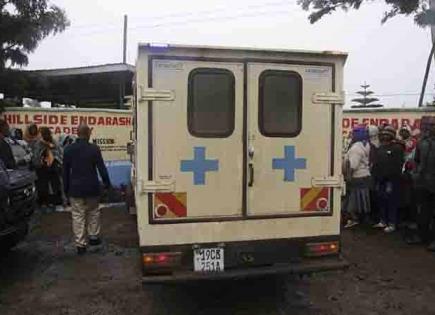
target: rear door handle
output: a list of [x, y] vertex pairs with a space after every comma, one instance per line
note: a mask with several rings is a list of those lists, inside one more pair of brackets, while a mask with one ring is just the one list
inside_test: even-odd
[[248, 186], [251, 187], [253, 186], [254, 180], [254, 168], [253, 163], [249, 163], [249, 181]]

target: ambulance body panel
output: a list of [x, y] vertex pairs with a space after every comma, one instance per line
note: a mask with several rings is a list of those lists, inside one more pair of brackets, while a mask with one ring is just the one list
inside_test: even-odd
[[[275, 51], [205, 47], [140, 45], [137, 64], [137, 82], [134, 137], [135, 141], [134, 173], [135, 195], [140, 243], [143, 255], [144, 281], [155, 282], [182, 279], [225, 277], [273, 272], [276, 264], [285, 264], [278, 270], [290, 272], [297, 270], [331, 269], [344, 265], [339, 258], [340, 204], [343, 183], [341, 173], [341, 116], [343, 73], [346, 54], [330, 52]], [[317, 260], [291, 265], [290, 260], [306, 259], [312, 256], [325, 256], [325, 262]], [[246, 272], [255, 266], [257, 272]]]

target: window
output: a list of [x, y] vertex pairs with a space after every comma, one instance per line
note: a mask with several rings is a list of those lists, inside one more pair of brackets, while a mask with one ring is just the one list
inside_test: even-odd
[[192, 135], [197, 137], [214, 138], [214, 137], [221, 138], [230, 136], [233, 133], [235, 124], [235, 79], [233, 73], [228, 70], [223, 69], [201, 68], [196, 68], [189, 74], [188, 103], [188, 127], [189, 131]]
[[260, 75], [259, 82], [259, 127], [260, 131], [264, 136], [273, 137], [295, 137], [300, 133], [302, 125], [302, 78], [298, 73], [289, 71], [267, 70]]

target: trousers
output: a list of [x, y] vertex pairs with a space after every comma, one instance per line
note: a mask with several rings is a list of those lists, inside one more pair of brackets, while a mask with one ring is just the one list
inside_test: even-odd
[[94, 237], [99, 237], [101, 225], [100, 222], [99, 197], [90, 197], [88, 198], [71, 198], [72, 216], [72, 224], [75, 242], [76, 246], [85, 247], [87, 244], [87, 237], [93, 238]]
[[417, 219], [418, 227], [420, 236], [424, 242], [431, 242], [435, 240], [435, 193], [422, 188], [419, 192], [419, 201], [420, 207]]
[[[38, 201], [39, 205], [47, 205], [51, 204], [56, 205], [60, 205], [63, 203], [62, 196], [62, 185], [60, 180], [60, 176], [58, 172], [54, 166], [50, 167], [46, 167], [42, 168], [36, 170], [37, 178], [36, 184], [38, 193]], [[50, 186], [52, 191], [52, 194], [50, 194]]]
[[381, 217], [382, 221], [386, 224], [390, 224], [395, 225], [398, 223], [398, 213], [400, 194], [400, 180], [389, 180], [387, 181], [382, 181], [378, 183], [377, 188], [378, 194], [379, 206], [381, 210]]

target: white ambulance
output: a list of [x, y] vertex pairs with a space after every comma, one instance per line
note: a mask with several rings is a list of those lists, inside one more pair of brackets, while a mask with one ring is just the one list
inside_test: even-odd
[[144, 44], [139, 46], [137, 65], [134, 137], [134, 168], [135, 198], [143, 268], [144, 282], [151, 283], [205, 279], [229, 278], [282, 273], [301, 273], [340, 268], [347, 264], [340, 258], [340, 200], [343, 184], [341, 173], [341, 116], [343, 100], [343, 70], [347, 54], [335, 52], [317, 52], [201, 47]]

